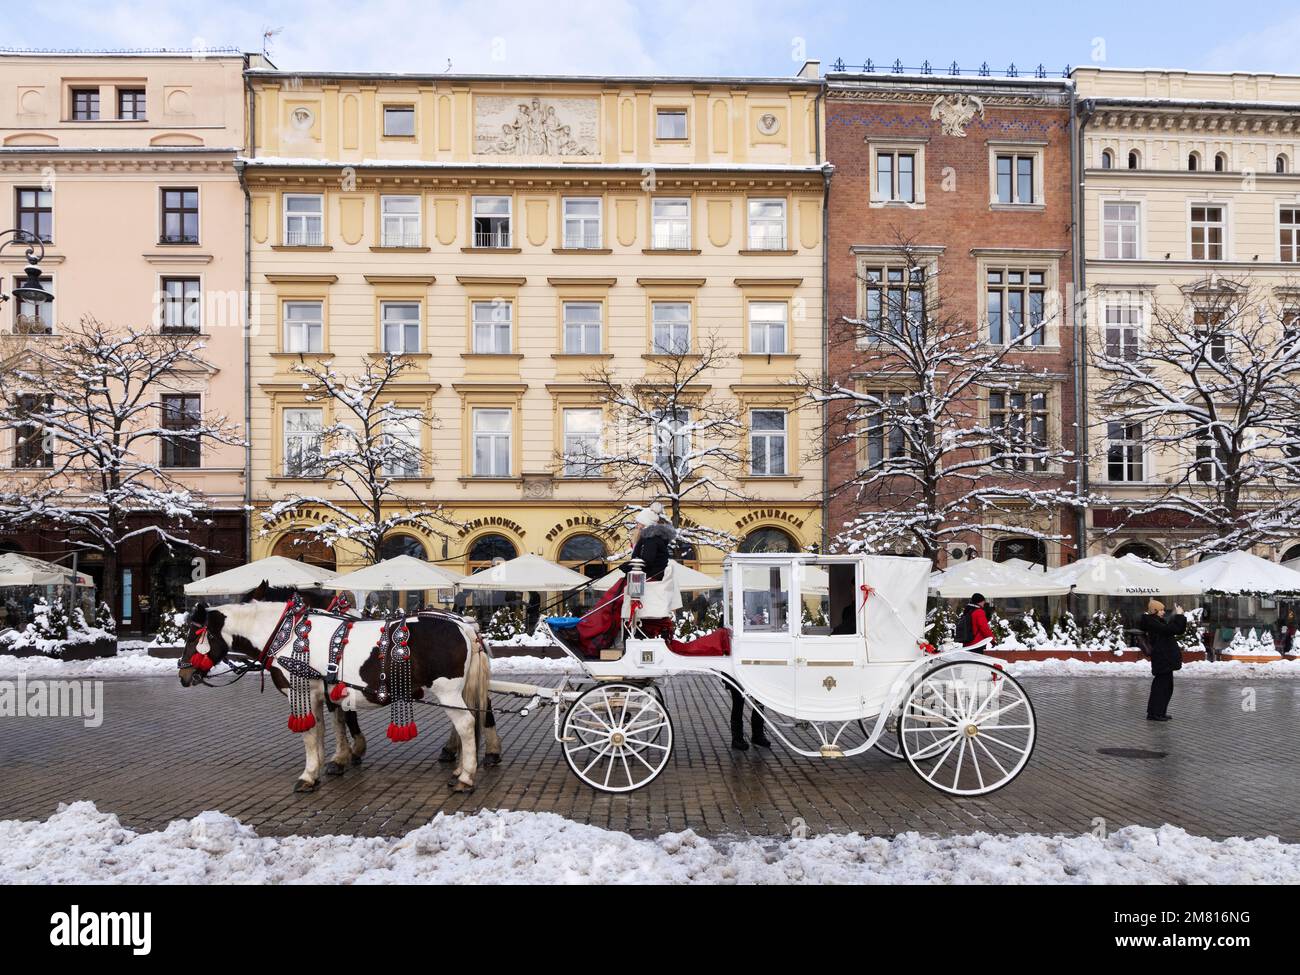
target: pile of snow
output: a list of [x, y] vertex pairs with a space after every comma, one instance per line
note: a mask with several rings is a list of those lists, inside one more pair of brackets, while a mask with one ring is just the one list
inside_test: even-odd
[[973, 834], [940, 838], [908, 832], [891, 839], [834, 833], [803, 839], [748, 838], [710, 841], [689, 830], [646, 840], [576, 822], [551, 813], [483, 811], [473, 815], [440, 815], [399, 838], [332, 836], [259, 837], [253, 829], [218, 811], [172, 822], [162, 831], [140, 833], [123, 827], [116, 816], [84, 801], [62, 806], [46, 821], [0, 821], [0, 879], [7, 883], [302, 883], [321, 884], [474, 883], [553, 884], [561, 883], [786, 884], [820, 883], [943, 884], [1067, 883], [1072, 884], [1284, 884], [1300, 880], [1300, 846], [1270, 838], [1215, 840], [1194, 836], [1177, 827], [1126, 827], [1107, 837]]
[[[1000, 661], [1011, 675], [1017, 677], [1048, 676], [1086, 676], [1151, 678], [1151, 667], [1148, 661], [1097, 661], [1073, 659], [1052, 659], [1040, 661]], [[1178, 673], [1179, 677], [1234, 679], [1271, 679], [1300, 677], [1300, 660], [1276, 657], [1270, 662], [1220, 661], [1216, 662], [1200, 661], [1185, 663]]]
[[496, 657], [492, 660], [491, 671], [493, 675], [514, 674], [581, 674], [582, 670], [577, 661], [569, 657], [557, 658], [550, 658], [527, 655], [506, 657]]
[[116, 656], [82, 661], [63, 660], [45, 656], [18, 657], [0, 653], [0, 679], [13, 678], [23, 675], [30, 677], [81, 678], [97, 678], [166, 675], [175, 676], [178, 662], [174, 659], [150, 657], [147, 652], [147, 644], [120, 645]]

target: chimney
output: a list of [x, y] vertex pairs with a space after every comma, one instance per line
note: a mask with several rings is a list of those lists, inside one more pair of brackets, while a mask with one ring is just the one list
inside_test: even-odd
[[820, 77], [820, 60], [806, 60], [796, 76], [802, 79], [818, 80]]

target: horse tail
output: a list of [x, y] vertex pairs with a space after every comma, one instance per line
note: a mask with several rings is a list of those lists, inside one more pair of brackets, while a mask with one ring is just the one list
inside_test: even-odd
[[472, 709], [475, 723], [475, 747], [482, 740], [485, 714], [489, 704], [490, 661], [485, 649], [476, 632], [465, 630], [469, 651], [465, 672], [463, 697], [467, 706]]

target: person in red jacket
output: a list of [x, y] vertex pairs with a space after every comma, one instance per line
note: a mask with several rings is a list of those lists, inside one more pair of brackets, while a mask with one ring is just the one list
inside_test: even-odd
[[963, 620], [958, 623], [958, 635], [965, 649], [982, 653], [986, 647], [992, 643], [993, 633], [984, 608], [985, 600], [982, 594], [975, 593], [963, 611]]

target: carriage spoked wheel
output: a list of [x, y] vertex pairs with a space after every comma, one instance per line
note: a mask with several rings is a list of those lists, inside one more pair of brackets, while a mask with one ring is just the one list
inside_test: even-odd
[[[885, 754], [897, 760], [903, 761], [905, 757], [900, 744], [898, 734], [900, 715], [891, 713], [886, 719], [885, 726], [873, 747]], [[871, 731], [860, 722], [859, 724], [865, 736]]]
[[630, 792], [649, 784], [662, 772], [668, 761], [673, 746], [673, 730], [668, 711], [660, 699], [651, 689], [619, 683], [598, 685], [584, 692], [566, 711], [562, 726], [564, 756], [571, 770], [594, 789], [615, 793]]
[[962, 662], [940, 665], [915, 683], [899, 717], [899, 736], [904, 757], [918, 774], [936, 789], [953, 795], [972, 796], [988, 794], [1010, 783], [1027, 764], [1036, 740], [1036, 719], [1029, 698], [1016, 680], [988, 663]]

